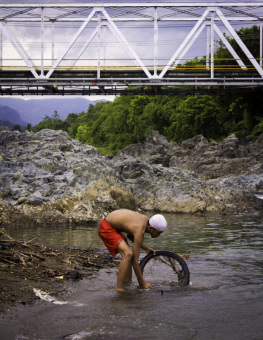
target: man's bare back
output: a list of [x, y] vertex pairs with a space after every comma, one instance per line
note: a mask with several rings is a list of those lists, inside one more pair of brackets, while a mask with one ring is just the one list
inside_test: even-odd
[[116, 210], [112, 212], [106, 217], [106, 221], [112, 225], [116, 230], [128, 233], [129, 234], [133, 235], [138, 232], [144, 234], [149, 217], [145, 215], [140, 214], [140, 213], [125, 209], [120, 209], [122, 210]]

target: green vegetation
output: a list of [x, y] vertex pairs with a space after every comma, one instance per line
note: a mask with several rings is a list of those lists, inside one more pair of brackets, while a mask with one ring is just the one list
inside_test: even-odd
[[[258, 26], [254, 25], [254, 26], [246, 28], [242, 28], [236, 32], [256, 59], [259, 60], [260, 44], [260, 30]], [[216, 50], [215, 57], [215, 65], [219, 65], [230, 66], [238, 68], [238, 66], [230, 52], [227, 50], [221, 41], [218, 42], [219, 46]], [[233, 38], [226, 37], [228, 41], [245, 65], [249, 68], [252, 66], [250, 61], [237, 43]]]
[[[50, 117], [46, 115], [40, 123], [34, 127], [34, 131], [37, 132], [43, 129], [64, 130], [67, 131], [69, 125], [67, 121], [65, 120], [66, 121], [61, 120], [59, 115], [58, 114], [56, 110], [53, 115]], [[29, 128], [32, 129], [32, 127]]]
[[256, 138], [263, 132], [263, 103], [259, 94], [242, 96], [219, 96], [205, 95], [183, 96], [178, 95], [172, 96], [150, 96], [142, 95], [117, 97], [113, 102], [99, 102], [95, 105], [90, 105], [88, 111], [77, 114], [70, 113], [64, 122], [57, 117], [56, 113], [51, 117], [45, 117], [39, 124], [34, 127], [32, 131], [39, 131], [44, 128], [55, 129], [61, 129], [68, 132], [71, 137], [98, 148], [102, 155], [115, 153], [129, 144], [143, 142], [150, 130], [157, 130], [171, 141], [180, 142], [201, 133], [206, 138], [219, 140], [234, 132], [239, 137], [251, 134]]
[[[219, 140], [234, 132], [239, 137], [251, 135], [256, 138], [263, 133], [263, 102], [260, 94], [245, 94], [240, 96], [228, 94], [223, 96], [199, 95], [186, 96], [178, 95], [171, 96], [165, 95], [150, 95], [122, 96], [118, 97], [112, 102], [99, 102], [95, 105], [90, 105], [87, 111], [77, 114], [71, 113], [63, 122], [55, 111], [51, 118], [47, 116], [35, 127], [28, 126], [29, 130], [38, 131], [45, 128], [54, 129], [61, 129], [68, 132], [71, 137], [79, 140], [83, 143], [90, 144], [98, 148], [102, 155], [113, 153], [130, 144], [143, 142], [146, 136], [150, 130], [157, 130], [161, 134], [166, 136], [171, 141], [180, 142], [201, 133], [206, 138]], [[243, 28], [237, 32], [245, 42], [253, 55], [258, 59], [259, 51], [259, 29], [256, 25], [249, 28]], [[222, 62], [231, 64], [236, 63], [227, 49], [223, 47], [222, 43], [218, 41], [218, 47], [215, 54], [216, 65]], [[232, 38], [226, 38], [246, 64], [250, 63]], [[187, 67], [191, 66], [196, 68], [205, 66], [205, 59], [194, 58], [191, 62], [186, 63]]]
[[17, 131], [21, 132], [22, 130], [20, 125], [18, 124], [14, 124], [12, 129], [13, 131]]
[[[214, 56], [214, 66], [215, 70], [232, 70], [241, 69], [237, 62], [221, 40], [218, 41], [216, 41], [216, 45]], [[240, 30], [236, 31], [238, 35], [255, 58], [259, 63], [260, 51], [260, 28], [255, 25], [254, 26], [245, 28], [241, 28]], [[183, 64], [179, 64], [176, 69], [183, 70], [191, 70], [195, 69], [206, 70], [206, 55], [201, 58], [195, 57], [194, 59], [188, 60]], [[226, 39], [233, 48], [239, 57], [243, 62], [246, 65], [247, 69], [253, 69], [252, 64], [234, 38], [229, 37], [224, 34]], [[211, 54], [208, 58], [211, 59]]]

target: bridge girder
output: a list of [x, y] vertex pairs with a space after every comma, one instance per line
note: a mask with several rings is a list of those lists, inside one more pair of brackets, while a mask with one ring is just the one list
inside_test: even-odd
[[[0, 27], [1, 31], [0, 52], [0, 93], [19, 93], [24, 94], [36, 91], [43, 94], [72, 94], [81, 92], [80, 87], [88, 88], [90, 92], [106, 93], [111, 92], [125, 92], [134, 88], [155, 88], [154, 93], [161, 93], [163, 88], [175, 90], [179, 87], [206, 88], [213, 89], [230, 87], [244, 89], [262, 87], [263, 74], [262, 65], [262, 34], [263, 2], [248, 2], [188, 3], [151, 3], [145, 2], [137, 3], [107, 3], [5, 4], [0, 4]], [[237, 25], [242, 26], [258, 25], [260, 29], [260, 58], [256, 59], [236, 32]], [[220, 40], [233, 56], [234, 68], [229, 72], [216, 68], [214, 57], [216, 39]], [[192, 73], [182, 68], [186, 60], [195, 58], [190, 53], [201, 54], [205, 61], [204, 68], [199, 72], [194, 69]], [[225, 33], [234, 39], [250, 63], [246, 65], [227, 40]], [[110, 71], [111, 77], [107, 75]], [[165, 40], [166, 35], [169, 39]]]

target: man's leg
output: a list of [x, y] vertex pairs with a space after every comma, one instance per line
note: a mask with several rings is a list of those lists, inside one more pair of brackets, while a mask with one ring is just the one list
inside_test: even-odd
[[120, 291], [124, 291], [124, 287], [123, 289], [124, 282], [127, 282], [127, 280], [131, 281], [132, 265], [131, 263], [133, 255], [133, 252], [126, 242], [124, 240], [119, 243], [118, 250], [122, 257], [122, 259], [120, 263], [117, 278], [117, 290]]
[[124, 280], [124, 283], [128, 283], [132, 281], [132, 263], [130, 262], [128, 270]]

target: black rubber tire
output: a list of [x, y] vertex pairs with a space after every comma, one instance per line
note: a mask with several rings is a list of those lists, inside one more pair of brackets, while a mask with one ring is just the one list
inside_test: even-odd
[[143, 272], [145, 267], [149, 261], [150, 261], [157, 256], [163, 256], [170, 257], [174, 259], [178, 262], [182, 269], [183, 278], [180, 281], [179, 285], [181, 286], [185, 286], [189, 284], [190, 280], [190, 274], [189, 269], [184, 259], [175, 253], [170, 251], [162, 250], [158, 250], [154, 253], [156, 254], [151, 253], [145, 256], [140, 262], [140, 267], [142, 274]]

